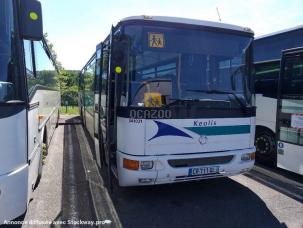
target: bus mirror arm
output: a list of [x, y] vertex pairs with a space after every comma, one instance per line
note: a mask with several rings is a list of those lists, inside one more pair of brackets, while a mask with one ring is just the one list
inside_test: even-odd
[[41, 3], [37, 0], [21, 0], [20, 3], [21, 12], [19, 25], [20, 23], [20, 30], [21, 38], [24, 39], [30, 40], [39, 41], [43, 39], [43, 31], [42, 12]]

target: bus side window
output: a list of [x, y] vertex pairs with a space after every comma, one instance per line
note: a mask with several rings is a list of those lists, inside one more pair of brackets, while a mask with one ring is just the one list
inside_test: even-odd
[[24, 49], [25, 65], [26, 69], [27, 85], [28, 95], [31, 93], [32, 89], [35, 84], [35, 77], [33, 63], [34, 65], [33, 60], [32, 43], [32, 41], [26, 40], [25, 39], [23, 43], [24, 45]]
[[45, 49], [44, 44], [42, 41], [35, 41], [34, 44], [35, 65], [34, 65], [36, 73], [37, 86], [39, 83], [39, 85], [53, 89], [57, 88], [56, 78], [57, 74], [57, 72], [52, 61], [47, 53]]
[[109, 50], [107, 46], [106, 45], [103, 49], [101, 60], [101, 91], [100, 95], [101, 95], [100, 101], [101, 99], [100, 110], [100, 118], [105, 118], [106, 116], [107, 110], [107, 106], [106, 102], [107, 98], [107, 83], [109, 63]]

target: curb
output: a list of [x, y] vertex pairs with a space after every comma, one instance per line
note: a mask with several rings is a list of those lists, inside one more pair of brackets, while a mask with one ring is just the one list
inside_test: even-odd
[[103, 222], [101, 225], [107, 224], [118, 228], [123, 227], [121, 223], [118, 215], [106, 187], [104, 186], [104, 182], [99, 172], [96, 162], [93, 157], [90, 147], [83, 130], [82, 126], [76, 124], [76, 131], [79, 141], [81, 154], [83, 165], [85, 172], [87, 181], [89, 182], [89, 186], [95, 212], [98, 221]]

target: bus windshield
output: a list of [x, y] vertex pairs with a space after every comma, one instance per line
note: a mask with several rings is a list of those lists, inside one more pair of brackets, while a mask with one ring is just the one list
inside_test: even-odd
[[[251, 92], [250, 89], [250, 74], [248, 65], [251, 61], [249, 52], [251, 48], [252, 37], [223, 32], [180, 28], [149, 26], [130, 25], [125, 26], [124, 33], [128, 39], [129, 47], [128, 73], [130, 83], [129, 94], [130, 106], [160, 106], [172, 104], [177, 100], [217, 101], [232, 102], [239, 105], [237, 107], [250, 105]], [[151, 104], [147, 104], [149, 99], [158, 104]]]
[[16, 35], [14, 29], [13, 3], [13, 1], [9, 0], [1, 0], [0, 3], [0, 103], [4, 103], [16, 100], [20, 100], [21, 95], [20, 92], [20, 79], [18, 76], [17, 67], [17, 61], [15, 53], [16, 51], [15, 41]]

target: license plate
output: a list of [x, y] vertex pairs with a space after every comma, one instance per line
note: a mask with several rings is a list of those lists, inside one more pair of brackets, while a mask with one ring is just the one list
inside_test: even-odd
[[212, 167], [200, 167], [190, 168], [189, 171], [188, 176], [192, 176], [203, 175], [219, 173], [219, 166], [214, 166]]

